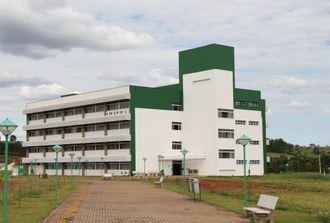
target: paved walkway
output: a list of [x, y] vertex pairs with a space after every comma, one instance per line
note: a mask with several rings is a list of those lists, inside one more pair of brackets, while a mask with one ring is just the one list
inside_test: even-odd
[[83, 223], [161, 223], [169, 222], [172, 223], [197, 223], [201, 222], [212, 223], [245, 223], [250, 222], [246, 219], [241, 218], [236, 214], [222, 210], [222, 209], [192, 200], [186, 197], [164, 189], [158, 189], [149, 184], [143, 182], [129, 181], [93, 181], [83, 186], [72, 195], [61, 205], [50, 214], [42, 223], [68, 222]]

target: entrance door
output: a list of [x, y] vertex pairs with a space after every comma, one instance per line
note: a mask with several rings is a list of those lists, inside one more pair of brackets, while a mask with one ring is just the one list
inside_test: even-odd
[[182, 175], [182, 161], [173, 161], [172, 165], [173, 175]]

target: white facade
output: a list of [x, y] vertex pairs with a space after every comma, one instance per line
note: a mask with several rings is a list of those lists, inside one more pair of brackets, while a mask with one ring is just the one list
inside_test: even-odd
[[[248, 134], [252, 141], [259, 143], [256, 145], [246, 145], [246, 153], [247, 167], [251, 174], [256, 175], [261, 175], [264, 173], [263, 168], [263, 146], [262, 119], [260, 111], [254, 111], [234, 109], [233, 82], [233, 72], [218, 70], [212, 70], [189, 74], [184, 75], [183, 79], [184, 105], [184, 111], [169, 111], [153, 109], [136, 109], [136, 172], [157, 172], [163, 168], [166, 175], [173, 175], [173, 163], [179, 162], [183, 167], [183, 156], [180, 150], [172, 149], [172, 142], [177, 141], [182, 142], [182, 148], [189, 150], [186, 156], [186, 168], [198, 170], [198, 175], [243, 175], [243, 153], [242, 145], [236, 144], [236, 139], [244, 134]], [[218, 129], [226, 129], [233, 130], [234, 138], [219, 138], [218, 133]], [[232, 110], [233, 114], [233, 118], [222, 118], [218, 117], [218, 109]], [[232, 151], [235, 156], [223, 158], [219, 157], [219, 150], [224, 151]], [[171, 126], [173, 122], [177, 122], [181, 123], [181, 130], [173, 130]], [[161, 161], [155, 162], [159, 154], [164, 157]], [[236, 124], [236, 120], [245, 121], [244, 125], [240, 124]], [[259, 125], [248, 125], [252, 122]], [[146, 158], [145, 163], [142, 158]]]
[[[242, 135], [248, 135], [252, 140], [246, 147], [246, 164], [249, 175], [263, 175], [265, 171], [265, 102], [258, 91], [235, 88], [234, 77], [233, 48], [214, 44], [208, 46], [186, 51], [181, 54], [180, 73], [180, 83], [166, 86], [151, 88], [146, 87], [130, 86], [87, 93], [79, 95], [69, 95], [54, 99], [30, 103], [26, 105], [24, 112], [27, 118], [27, 124], [23, 128], [27, 133], [27, 140], [22, 144], [27, 150], [27, 157], [23, 159], [23, 163], [29, 164], [29, 173], [40, 173], [55, 174], [55, 160], [56, 154], [52, 148], [56, 144], [63, 146], [63, 151], [58, 154], [59, 174], [71, 175], [71, 163], [70, 152], [75, 154], [72, 160], [73, 167], [72, 175], [101, 175], [105, 173], [112, 173], [116, 175], [128, 175], [136, 172], [156, 174], [163, 170], [166, 175], [179, 175], [185, 174], [236, 176], [244, 175], [243, 146], [235, 142]], [[184, 149], [189, 151], [185, 156], [180, 152]]]
[[[51, 175], [55, 174], [55, 162], [56, 154], [52, 148], [56, 144], [63, 146], [63, 151], [58, 153], [59, 173], [65, 175], [71, 174], [71, 163], [70, 152], [75, 154], [72, 160], [72, 175], [101, 175], [105, 172], [112, 173], [116, 175], [129, 175], [130, 169], [129, 165], [131, 160], [129, 145], [125, 148], [119, 149], [112, 149], [110, 143], [130, 143], [130, 135], [129, 124], [130, 120], [129, 103], [130, 95], [128, 86], [124, 87], [78, 95], [69, 96], [27, 104], [26, 109], [24, 112], [27, 116], [27, 124], [23, 129], [27, 131], [27, 141], [22, 144], [27, 148], [27, 157], [23, 159], [23, 163], [29, 164], [28, 172], [35, 174], [46, 173]], [[125, 123], [124, 128], [115, 128], [110, 125], [122, 125]], [[115, 107], [121, 103], [124, 104], [123, 108]]]

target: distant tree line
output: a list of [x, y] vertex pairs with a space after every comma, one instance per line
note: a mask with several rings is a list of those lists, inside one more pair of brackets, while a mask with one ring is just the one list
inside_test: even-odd
[[324, 171], [328, 173], [330, 165], [330, 150], [325, 150], [318, 146], [312, 144], [308, 147], [303, 147], [298, 145], [294, 145], [286, 142], [281, 138], [279, 139], [271, 139], [270, 144], [267, 148], [267, 152], [278, 153], [278, 156], [272, 156], [270, 162], [268, 165], [268, 172], [276, 173], [289, 171], [292, 172], [319, 172], [319, 163], [321, 159], [321, 172], [323, 173]]
[[[8, 146], [8, 155], [11, 156], [22, 156], [22, 157], [26, 155], [25, 149], [23, 149], [22, 144], [21, 142], [17, 141], [9, 141]], [[4, 155], [5, 153], [5, 143], [4, 141], [0, 141], [0, 155]]]

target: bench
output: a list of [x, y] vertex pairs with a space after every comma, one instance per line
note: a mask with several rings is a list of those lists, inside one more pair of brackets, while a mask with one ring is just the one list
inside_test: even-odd
[[161, 188], [162, 186], [162, 184], [164, 179], [162, 176], [159, 181], [155, 182], [154, 183], [156, 187], [157, 188]]
[[265, 223], [268, 219], [271, 223], [275, 223], [274, 216], [275, 208], [278, 198], [278, 197], [262, 194], [261, 193], [258, 202], [258, 208], [254, 207], [246, 207], [242, 208], [246, 211], [247, 216], [250, 217], [250, 223], [256, 222], [257, 219], [259, 223]]
[[105, 173], [107, 174], [103, 174], [103, 180], [109, 180], [113, 179], [113, 174], [109, 173]]

